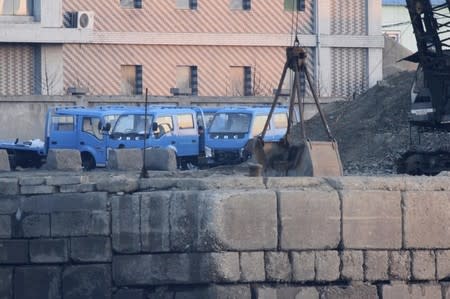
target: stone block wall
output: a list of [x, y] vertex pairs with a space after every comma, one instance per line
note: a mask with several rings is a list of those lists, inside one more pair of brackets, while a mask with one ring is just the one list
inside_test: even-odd
[[138, 179], [138, 173], [115, 173], [98, 171], [90, 173], [59, 173], [45, 172], [0, 174], [0, 298], [252, 298], [425, 298], [450, 299], [450, 179], [446, 177], [424, 178], [402, 177], [284, 178], [218, 177], [192, 178], [153, 176], [148, 179]]

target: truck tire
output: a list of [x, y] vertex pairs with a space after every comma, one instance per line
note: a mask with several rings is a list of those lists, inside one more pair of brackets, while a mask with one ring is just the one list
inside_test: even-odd
[[94, 169], [96, 166], [96, 162], [94, 157], [88, 152], [82, 152], [81, 155], [82, 167], [83, 169], [88, 171]]

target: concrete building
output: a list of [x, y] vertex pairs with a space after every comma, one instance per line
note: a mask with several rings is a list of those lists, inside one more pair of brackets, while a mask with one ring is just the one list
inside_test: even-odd
[[381, 0], [305, 0], [305, 10], [297, 13], [296, 0], [114, 0], [2, 0], [0, 4], [0, 95], [35, 94], [65, 94], [70, 91], [84, 89], [90, 94], [116, 95], [121, 94], [141, 94], [147, 87], [152, 95], [190, 94], [202, 96], [247, 95], [270, 95], [278, 84], [285, 59], [285, 47], [293, 44], [293, 32], [297, 31], [301, 45], [307, 48], [309, 69], [314, 77], [321, 96], [341, 98], [363, 91], [382, 78], [382, 58], [383, 38], [381, 32]]
[[[408, 49], [413, 52], [417, 51], [416, 41], [410, 19], [408, 10], [406, 7], [406, 0], [382, 0], [382, 27], [383, 33], [390, 37]], [[436, 5], [441, 4], [445, 2], [445, 0], [431, 0], [432, 5]]]

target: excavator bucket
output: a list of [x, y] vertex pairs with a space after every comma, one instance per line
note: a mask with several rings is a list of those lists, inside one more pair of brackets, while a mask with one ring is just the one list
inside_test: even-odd
[[262, 143], [258, 138], [249, 143], [253, 161], [261, 165], [265, 176], [343, 176], [343, 169], [339, 154], [337, 143], [333, 141], [328, 142], [324, 141], [310, 141], [308, 140], [296, 145], [288, 145], [285, 141], [275, 142], [270, 142]]
[[337, 143], [334, 141], [324, 142], [326, 141], [306, 141], [300, 158], [297, 164], [292, 168], [288, 170], [288, 176], [343, 176], [343, 169], [338, 150]]

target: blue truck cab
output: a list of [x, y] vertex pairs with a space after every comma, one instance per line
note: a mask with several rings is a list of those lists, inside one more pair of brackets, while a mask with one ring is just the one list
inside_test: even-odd
[[189, 163], [197, 163], [199, 154], [205, 152], [201, 147], [199, 132], [199, 122], [202, 118], [201, 109], [170, 107], [149, 107], [145, 116], [145, 107], [132, 107], [122, 106], [109, 107], [88, 108], [74, 107], [70, 108], [58, 108], [50, 110], [48, 114], [46, 134], [46, 143], [47, 149], [58, 148], [76, 149], [80, 151], [84, 169], [90, 169], [107, 164], [109, 149], [132, 148], [144, 148], [144, 138], [146, 148], [170, 148], [175, 151], [179, 165], [184, 167]]
[[[240, 163], [248, 159], [249, 155], [244, 148], [248, 141], [261, 133], [263, 129], [270, 111], [270, 107], [237, 107], [235, 108], [226, 108], [218, 110], [215, 114], [206, 135], [206, 145], [205, 149], [207, 156], [211, 157], [208, 163], [212, 165], [231, 164]], [[263, 140], [267, 142], [274, 141], [279, 141], [286, 133], [288, 121], [288, 109], [283, 107], [277, 107], [275, 109], [265, 136]]]

